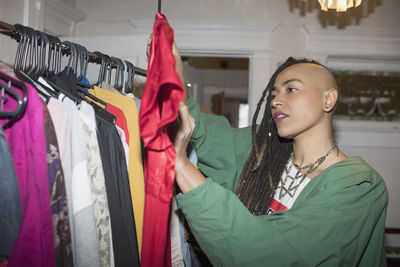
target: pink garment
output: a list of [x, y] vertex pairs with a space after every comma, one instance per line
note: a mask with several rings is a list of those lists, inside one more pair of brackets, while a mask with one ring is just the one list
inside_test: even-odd
[[47, 107], [52, 118], [53, 123], [56, 133], [59, 147], [60, 159], [63, 158], [64, 153], [65, 149], [66, 134], [68, 114], [64, 104], [59, 100], [55, 98], [50, 98], [48, 102]]
[[158, 12], [153, 29], [153, 35], [150, 47], [150, 56], [145, 90], [142, 98], [139, 119], [140, 131], [145, 149], [144, 171], [145, 175], [145, 203], [143, 229], [143, 237], [141, 259], [141, 266], [171, 266], [171, 245], [169, 231], [169, 218], [175, 173], [175, 163], [176, 153], [173, 145], [168, 135], [168, 125], [177, 118], [179, 105], [183, 98], [185, 93], [179, 78], [175, 70], [175, 59], [172, 53], [173, 31], [164, 15]]
[[[51, 215], [46, 153], [46, 144], [44, 131], [43, 106], [35, 89], [28, 84], [25, 83], [28, 93], [28, 100], [25, 112], [21, 119], [16, 122], [9, 128], [4, 130], [13, 156], [19, 186], [23, 215], [19, 236], [13, 247], [8, 260], [8, 266], [31, 266], [55, 266], [54, 240]], [[9, 97], [5, 104], [4, 110], [14, 110], [17, 104], [13, 98]], [[0, 122], [3, 125], [8, 121], [3, 119]], [[21, 90], [11, 87], [17, 91], [22, 95]]]

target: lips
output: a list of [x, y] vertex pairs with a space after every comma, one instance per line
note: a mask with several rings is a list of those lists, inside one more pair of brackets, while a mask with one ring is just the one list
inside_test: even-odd
[[273, 114], [273, 118], [275, 122], [276, 123], [277, 123], [287, 118], [289, 115], [286, 114], [282, 112], [278, 111]]

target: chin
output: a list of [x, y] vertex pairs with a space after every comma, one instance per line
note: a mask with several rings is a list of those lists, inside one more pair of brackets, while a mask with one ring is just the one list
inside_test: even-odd
[[292, 139], [297, 135], [291, 131], [289, 131], [279, 130], [278, 128], [277, 132], [279, 137], [287, 139]]

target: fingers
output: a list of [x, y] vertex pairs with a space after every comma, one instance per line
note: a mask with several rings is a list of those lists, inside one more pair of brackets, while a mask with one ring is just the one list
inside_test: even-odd
[[146, 51], [147, 61], [149, 61], [149, 59], [150, 47], [153, 35], [152, 32], [149, 37], [148, 43], [147, 44]]
[[189, 136], [189, 139], [192, 134], [195, 128], [195, 120], [190, 114], [187, 106], [182, 102], [180, 103], [179, 112], [180, 119], [181, 125], [180, 129], [181, 127], [182, 132], [185, 136], [185, 137]]
[[195, 120], [190, 114], [188, 109], [186, 105], [181, 102], [179, 109], [179, 118], [180, 116], [179, 128], [174, 139], [174, 146], [177, 154], [177, 158], [182, 159], [186, 159], [186, 150], [192, 134], [195, 128]]
[[172, 52], [176, 60], [178, 57], [180, 61], [181, 57], [175, 41], [174, 40], [172, 47]]
[[186, 102], [188, 100], [189, 96], [187, 92], [186, 82], [186, 78], [184, 75], [182, 59], [176, 44], [174, 40], [172, 47], [172, 54], [174, 55], [175, 61], [175, 70], [179, 77], [183, 87], [185, 90], [184, 102]]

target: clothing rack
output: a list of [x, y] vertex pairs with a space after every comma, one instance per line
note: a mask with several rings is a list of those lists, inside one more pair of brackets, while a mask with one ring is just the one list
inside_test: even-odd
[[[0, 21], [0, 33], [9, 36], [13, 39], [19, 41], [21, 37], [19, 33], [15, 31], [15, 26], [2, 21]], [[94, 53], [92, 52], [88, 52], [89, 58], [89, 62], [100, 64], [101, 62], [101, 58]], [[147, 76], [147, 71], [144, 69], [139, 68], [135, 67], [135, 74], [137, 74], [141, 76]], [[69, 54], [71, 50], [70, 49], [67, 45], [62, 43], [61, 45], [63, 50], [63, 53]], [[37, 40], [40, 41], [40, 40], [41, 39]]]

